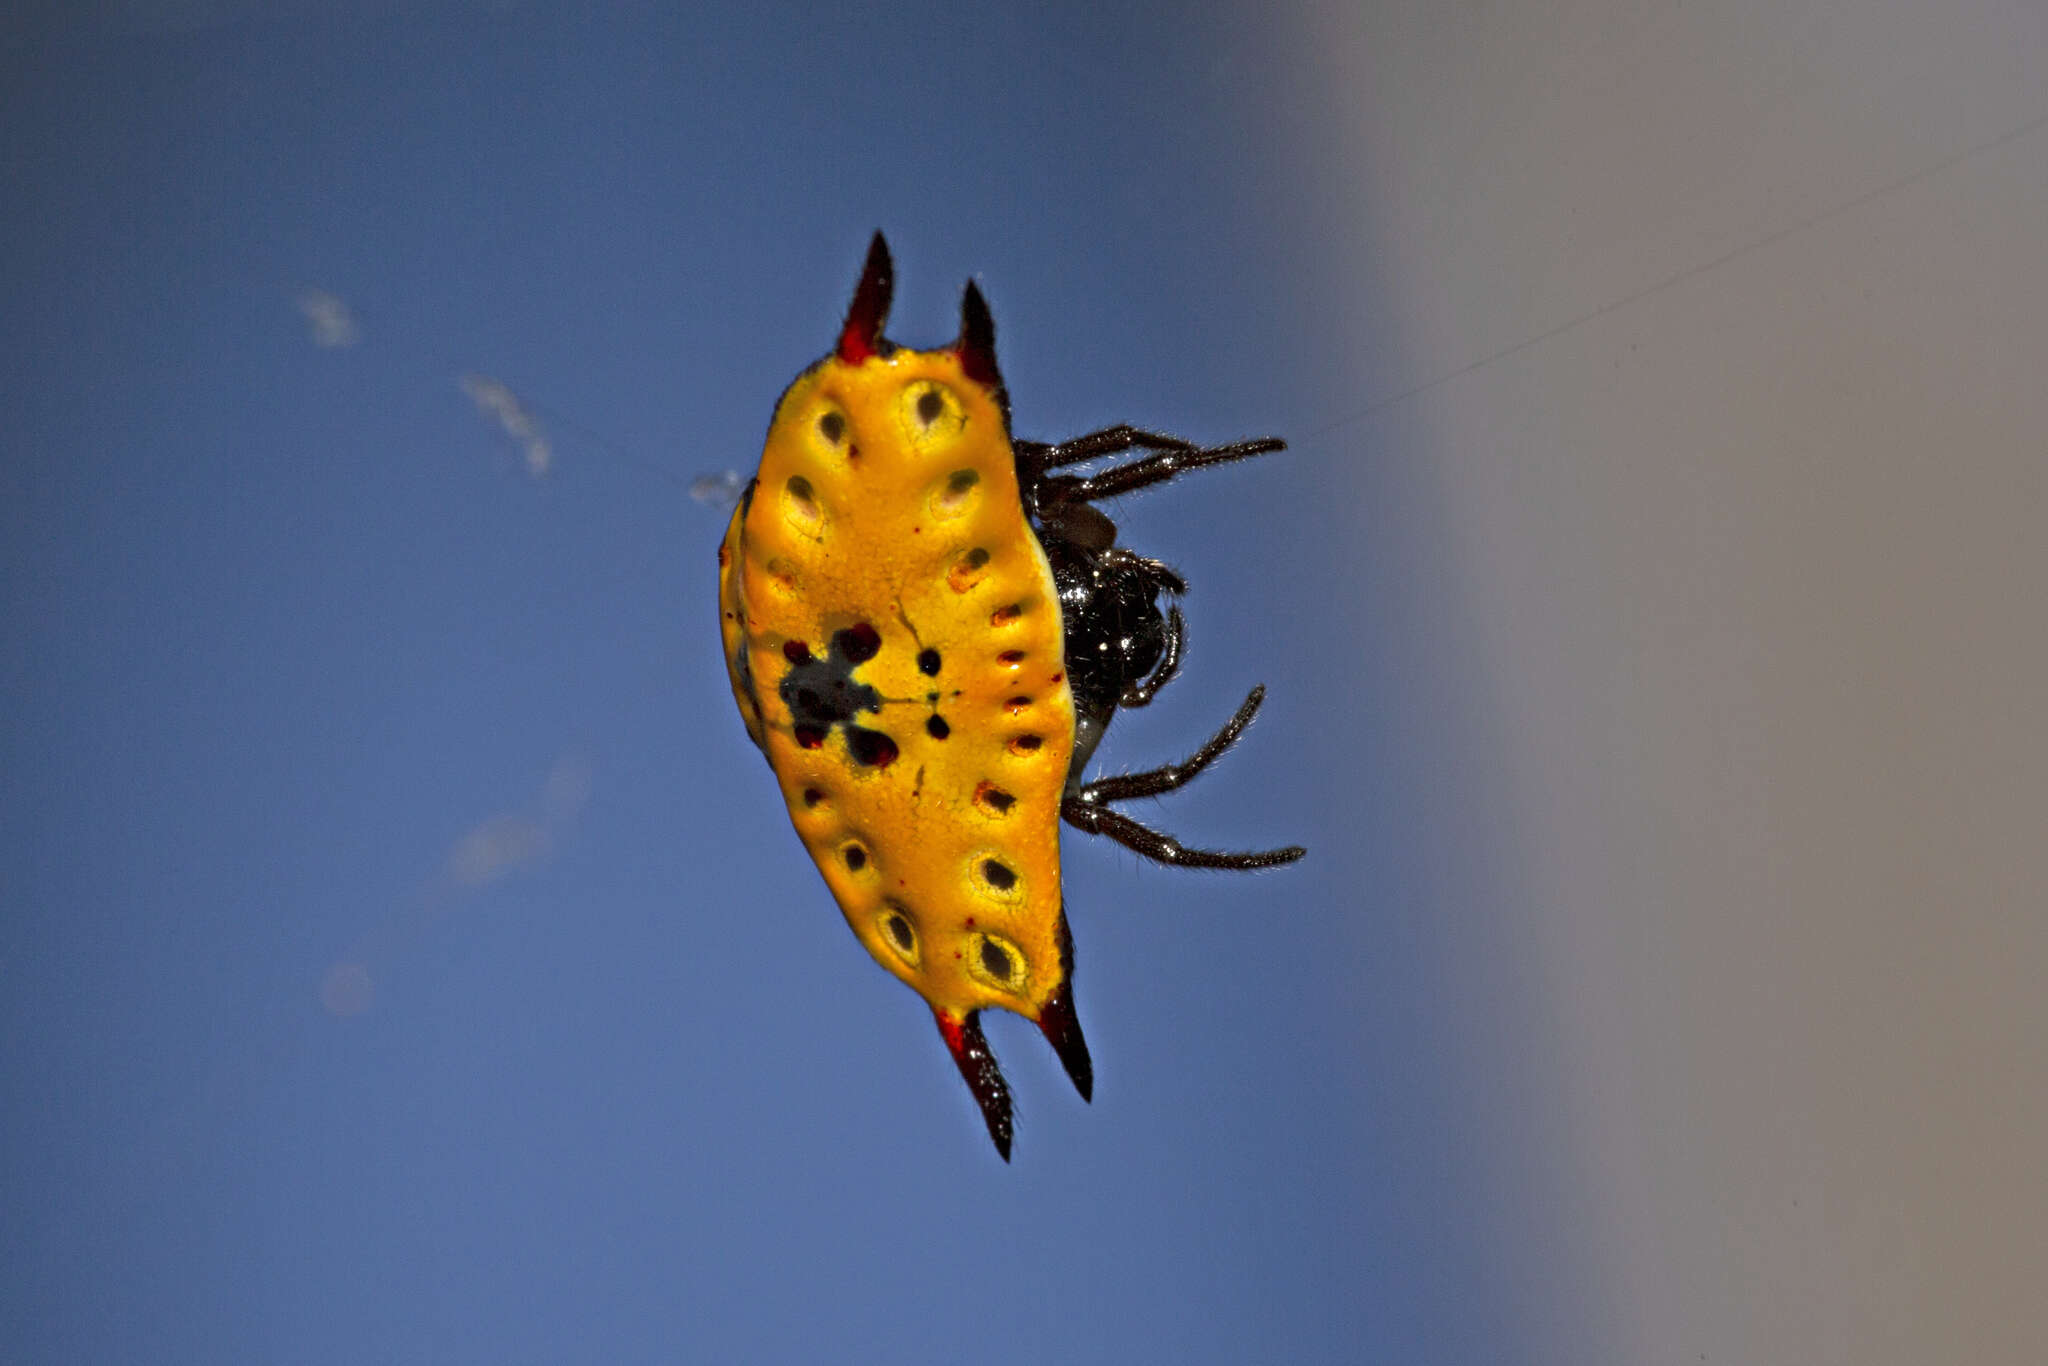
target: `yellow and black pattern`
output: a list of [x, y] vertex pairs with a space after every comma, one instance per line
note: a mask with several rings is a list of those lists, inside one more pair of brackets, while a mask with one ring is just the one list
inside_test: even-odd
[[[1189, 847], [1114, 808], [1182, 787], [1237, 741], [1264, 697], [1256, 687], [1227, 724], [1185, 761], [1087, 782], [1080, 772], [1118, 709], [1143, 706], [1179, 669], [1184, 625], [1175, 599], [1187, 586], [1172, 568], [1117, 546], [1115, 524], [1092, 504], [1187, 472], [1282, 449], [1274, 437], [1209, 448], [1123, 425], [1054, 445], [1012, 441], [990, 314], [975, 284], [965, 288], [959, 338], [939, 350], [902, 350], [882, 336], [894, 279], [886, 245], [877, 233], [835, 350], [796, 378], [777, 404], [757, 476], [744, 492], [719, 550], [721, 626], [731, 686], [748, 731], [775, 773], [793, 823], [854, 932], [875, 959], [924, 997], [1001, 1155], [1009, 1158], [1013, 1129], [1010, 1093], [979, 1026], [979, 1011], [1001, 1006], [1037, 1023], [1084, 1099], [1092, 1095], [1093, 1067], [1073, 1003], [1073, 947], [1062, 905], [1060, 822], [1109, 837], [1162, 864], [1251, 870], [1295, 861], [1300, 847], [1234, 853]], [[1140, 458], [1087, 475], [1069, 471], [1134, 451]]]

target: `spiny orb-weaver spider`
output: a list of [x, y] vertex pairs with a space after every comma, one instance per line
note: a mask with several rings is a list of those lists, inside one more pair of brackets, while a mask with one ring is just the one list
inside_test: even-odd
[[[1181, 667], [1185, 581], [1171, 567], [1117, 545], [1117, 527], [1095, 504], [1196, 470], [1284, 449], [1276, 437], [1208, 447], [1124, 425], [1053, 444], [1012, 439], [990, 312], [976, 284], [966, 284], [959, 338], [931, 352], [899, 348], [882, 335], [894, 285], [891, 258], [878, 232], [834, 350], [797, 377], [778, 401], [756, 478], [745, 488], [720, 548], [721, 631], [732, 689], [750, 736], [768, 758], [797, 831], [862, 945], [925, 999], [1005, 1161], [1014, 1135], [1010, 1094], [978, 1021], [982, 1009], [1004, 1007], [1038, 1023], [1084, 1100], [1092, 1095], [1092, 1061], [1072, 1001], [1073, 949], [1060, 890], [1059, 821], [1112, 839], [1171, 866], [1256, 870], [1298, 860], [1301, 846], [1239, 853], [1190, 848], [1115, 808], [1184, 786], [1240, 738], [1264, 699], [1256, 686], [1225, 725], [1181, 763], [1087, 781], [1084, 769], [1118, 709], [1146, 706]], [[1134, 452], [1138, 458], [1082, 474], [1075, 467]]]

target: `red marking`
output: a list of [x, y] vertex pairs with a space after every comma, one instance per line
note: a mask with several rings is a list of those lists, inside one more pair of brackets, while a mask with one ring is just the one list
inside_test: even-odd
[[975, 918], [970, 916], [965, 919], [964, 924], [966, 928], [974, 928], [976, 924]]
[[868, 622], [862, 621], [836, 635], [834, 642], [849, 661], [856, 664], [863, 663], [875, 656], [881, 645], [881, 638], [877, 630]]
[[1019, 650], [1009, 650], [1001, 653], [998, 657], [1001, 663], [1012, 666], [1021, 664], [1026, 657], [1026, 652]]
[[1051, 684], [1057, 685], [1063, 681], [1064, 677], [1064, 672], [1053, 674], [1050, 680]]
[[826, 733], [818, 728], [810, 726], [796, 726], [794, 730], [794, 737], [800, 746], [807, 749], [816, 749], [822, 746]]
[[1009, 1161], [1013, 1132], [1013, 1117], [1010, 1095], [980, 1027], [977, 1012], [970, 1011], [963, 1017], [935, 1008], [934, 1014], [949, 1051], [982, 1112], [991, 1138], [1003, 1160]]
[[893, 265], [885, 242], [879, 232], [873, 238], [836, 350], [838, 360], [857, 365], [878, 354], [893, 291]]
[[1000, 373], [995, 369], [993, 356], [964, 350], [959, 353], [963, 375], [987, 388], [996, 388], [1000, 383]]
[[892, 738], [883, 733], [849, 726], [847, 737], [849, 752], [857, 763], [878, 769], [886, 768], [899, 757], [899, 750]]
[[846, 324], [836, 349], [839, 360], [851, 364], [862, 363], [876, 354], [872, 337], [864, 330], [865, 324], [850, 318]]
[[784, 643], [782, 651], [786, 659], [793, 664], [803, 664], [809, 662], [812, 658], [811, 652], [805, 642], [798, 640], [789, 640]]

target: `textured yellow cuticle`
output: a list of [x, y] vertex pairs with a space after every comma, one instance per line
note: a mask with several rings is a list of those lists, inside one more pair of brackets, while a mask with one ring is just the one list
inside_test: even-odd
[[952, 351], [898, 351], [851, 364], [832, 357], [801, 377], [781, 399], [751, 497], [737, 509], [721, 553], [721, 623], [736, 700], [781, 780], [793, 822], [855, 934], [879, 962], [951, 1016], [997, 1005], [1032, 1016], [1060, 983], [1058, 821], [1073, 732], [1073, 700], [1065, 679], [1058, 602], [1049, 567], [1024, 515], [1004, 420], [991, 394], [964, 376]]

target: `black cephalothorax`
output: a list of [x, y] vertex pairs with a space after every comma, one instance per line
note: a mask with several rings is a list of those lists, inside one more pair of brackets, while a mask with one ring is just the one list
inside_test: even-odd
[[[1121, 425], [1055, 444], [1014, 440], [1020, 490], [1030, 520], [1050, 563], [1060, 598], [1067, 670], [1076, 710], [1076, 735], [1062, 807], [1062, 818], [1081, 830], [1109, 836], [1150, 859], [1177, 866], [1253, 869], [1293, 862], [1306, 852], [1300, 845], [1250, 853], [1193, 849], [1111, 808], [1110, 803], [1163, 794], [1189, 782], [1238, 739], [1262, 703], [1264, 686], [1255, 687], [1231, 719], [1187, 760], [1148, 771], [1084, 781], [1086, 765], [1118, 707], [1144, 707], [1178, 671], [1186, 628], [1177, 603], [1159, 604], [1187, 592], [1186, 582], [1168, 565], [1116, 545], [1116, 524], [1093, 503], [1171, 479], [1187, 471], [1283, 450], [1285, 442], [1270, 437], [1205, 449], [1180, 439]], [[1134, 450], [1142, 457], [1086, 476], [1054, 471]]]

